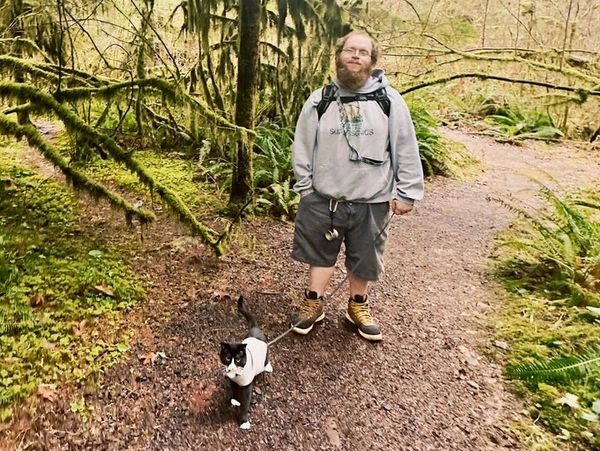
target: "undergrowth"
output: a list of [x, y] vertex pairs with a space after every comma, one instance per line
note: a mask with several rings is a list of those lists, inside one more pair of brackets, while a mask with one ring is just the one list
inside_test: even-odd
[[[202, 180], [195, 164], [191, 161], [185, 159], [183, 154], [167, 154], [159, 153], [153, 150], [140, 150], [135, 152], [136, 159], [147, 168], [153, 176], [167, 187], [175, 191], [186, 204], [196, 212], [202, 212], [204, 216], [208, 216], [224, 206], [225, 201], [213, 185]], [[95, 179], [105, 183], [113, 184], [121, 190], [129, 193], [138, 199], [138, 205], [150, 205], [153, 201], [152, 193], [140, 182], [137, 176], [115, 161], [96, 157], [91, 161], [85, 162], [80, 169]]]
[[528, 400], [530, 417], [554, 434], [556, 444], [544, 449], [575, 449], [579, 450], [600, 449], [600, 265], [600, 212], [594, 192], [560, 197], [546, 187], [542, 187], [540, 193], [547, 207], [536, 212], [513, 201], [499, 200], [522, 218], [509, 230], [499, 237], [499, 261], [495, 269], [511, 295], [498, 319], [498, 337], [509, 343], [506, 375], [515, 391]]
[[440, 175], [457, 177], [463, 174], [466, 168], [473, 165], [475, 162], [474, 158], [467, 153], [464, 147], [456, 143], [450, 142], [442, 137], [437, 130], [438, 120], [431, 115], [424, 104], [413, 100], [410, 104], [411, 117], [412, 117], [419, 146], [420, 156], [423, 169], [426, 176]]
[[0, 422], [12, 418], [14, 406], [36, 393], [43, 398], [55, 397], [62, 384], [71, 382], [90, 384], [127, 349], [128, 334], [123, 327], [123, 315], [143, 295], [143, 291], [130, 272], [110, 250], [77, 227], [74, 198], [70, 189], [48, 178], [43, 177], [21, 166], [16, 160], [21, 145], [0, 146], [0, 257]]

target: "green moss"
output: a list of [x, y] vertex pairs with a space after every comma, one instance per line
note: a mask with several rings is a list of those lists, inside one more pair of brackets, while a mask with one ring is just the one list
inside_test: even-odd
[[0, 191], [0, 209], [3, 213], [0, 219], [0, 421], [9, 420], [14, 405], [35, 393], [40, 384], [58, 384], [70, 382], [91, 382], [109, 366], [115, 363], [127, 348], [127, 336], [124, 330], [124, 313], [144, 294], [140, 285], [122, 262], [92, 236], [84, 236], [76, 227], [76, 216], [73, 195], [69, 189], [20, 166], [16, 159], [20, 145], [13, 145], [9, 148], [0, 148], [0, 179], [6, 180], [5, 189]]
[[[511, 344], [505, 360], [508, 365], [517, 365], [525, 363], [546, 362], [552, 359], [575, 356], [600, 348], [600, 321], [583, 305], [574, 305], [570, 295], [559, 297], [555, 289], [557, 282], [549, 286], [546, 279], [549, 274], [542, 271], [534, 271], [536, 260], [530, 256], [527, 266], [515, 262], [515, 257], [523, 258], [523, 247], [517, 244], [516, 247], [503, 248], [496, 268], [497, 274], [504, 283], [509, 295], [503, 308], [496, 318], [497, 337]], [[600, 423], [594, 420], [593, 404], [600, 401], [600, 366], [596, 365], [581, 377], [527, 385], [516, 381], [511, 384], [515, 392], [523, 396], [530, 406], [530, 414], [537, 424], [541, 425], [554, 434], [553, 440], [555, 448], [578, 450], [599, 449], [600, 437]], [[517, 226], [502, 235], [502, 243], [523, 243], [524, 239]], [[542, 252], [551, 240], [541, 235], [537, 237], [528, 236], [528, 242]], [[577, 405], [573, 407], [559, 402], [566, 394], [577, 396]], [[566, 273], [559, 272], [550, 276], [567, 284], [573, 284]]]
[[[149, 173], [167, 187], [177, 193], [184, 203], [196, 211], [200, 211], [205, 215], [216, 214], [217, 211], [225, 206], [226, 201], [215, 192], [215, 187], [208, 185], [197, 180], [197, 169], [193, 162], [182, 160], [178, 155], [165, 155], [152, 150], [136, 151], [136, 159], [147, 168]], [[104, 183], [114, 183], [118, 188], [128, 191], [142, 198], [148, 204], [151, 200], [151, 196], [146, 187], [139, 181], [138, 177], [122, 165], [111, 160], [103, 160], [96, 157], [94, 160], [85, 164], [81, 169]]]

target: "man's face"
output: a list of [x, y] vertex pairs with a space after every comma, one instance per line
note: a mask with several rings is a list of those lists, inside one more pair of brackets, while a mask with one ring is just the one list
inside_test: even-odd
[[352, 90], [356, 90], [362, 87], [366, 82], [371, 72], [373, 65], [371, 59], [372, 46], [371, 41], [368, 37], [360, 35], [353, 35], [348, 38], [341, 52], [336, 59], [337, 79], [346, 88]]

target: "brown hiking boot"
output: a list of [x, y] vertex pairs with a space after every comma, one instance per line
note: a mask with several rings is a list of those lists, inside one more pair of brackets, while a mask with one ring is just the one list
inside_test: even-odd
[[350, 298], [348, 302], [348, 308], [346, 314], [346, 318], [355, 325], [357, 326], [359, 334], [366, 339], [370, 341], [382, 341], [382, 334], [380, 328], [371, 315], [367, 299], [367, 296], [355, 295], [354, 298]]
[[324, 302], [323, 297], [318, 296], [317, 292], [311, 291], [305, 291], [305, 296], [297, 311], [292, 318], [293, 331], [299, 334], [306, 335], [312, 330], [314, 323], [322, 321], [325, 317], [324, 310]]

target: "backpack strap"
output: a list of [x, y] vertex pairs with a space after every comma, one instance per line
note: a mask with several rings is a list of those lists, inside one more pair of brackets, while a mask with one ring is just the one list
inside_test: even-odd
[[378, 89], [373, 93], [378, 104], [388, 118], [390, 114], [391, 104], [389, 97], [387, 95], [386, 89], [382, 87]]
[[338, 89], [335, 84], [329, 84], [324, 86], [322, 90], [322, 97], [318, 104], [317, 103], [317, 107], [318, 120], [320, 120], [323, 115], [326, 111], [331, 103], [334, 99]]
[[[342, 103], [348, 103], [356, 101], [368, 101], [375, 100], [378, 104], [386, 116], [390, 116], [391, 103], [385, 88], [382, 87], [371, 93], [365, 94], [359, 94], [352, 96], [343, 96], [339, 98]], [[330, 84], [323, 87], [322, 92], [322, 98], [316, 106], [319, 121], [323, 115], [327, 110], [329, 106], [334, 99], [338, 89], [336, 85]]]

